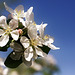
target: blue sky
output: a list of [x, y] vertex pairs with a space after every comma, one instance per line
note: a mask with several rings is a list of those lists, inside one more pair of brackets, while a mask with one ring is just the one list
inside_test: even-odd
[[[55, 58], [57, 61], [58, 66], [59, 66], [61, 71], [60, 75], [74, 75], [75, 73], [75, 57], [74, 59], [75, 55], [75, 0], [18, 0], [14, 3], [12, 5], [11, 0], [10, 1], [10, 2], [9, 6], [13, 8], [13, 9], [17, 6], [21, 4], [25, 7], [25, 12], [29, 7], [33, 6], [34, 8], [34, 12], [33, 10], [35, 17], [35, 22], [38, 24], [42, 23], [40, 22], [48, 23], [48, 25], [45, 32], [47, 32], [44, 34], [48, 34], [54, 37], [55, 39], [54, 45], [59, 47], [62, 49], [54, 51], [52, 49], [50, 52]], [[6, 9], [4, 14], [3, 12], [3, 15], [7, 15], [8, 13], [7, 11], [6, 13]], [[7, 4], [8, 2], [8, 0], [2, 0], [5, 1]]]

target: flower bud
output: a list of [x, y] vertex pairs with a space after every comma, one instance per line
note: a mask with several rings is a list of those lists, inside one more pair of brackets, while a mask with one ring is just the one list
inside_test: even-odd
[[18, 29], [20, 36], [23, 32], [22, 29]]

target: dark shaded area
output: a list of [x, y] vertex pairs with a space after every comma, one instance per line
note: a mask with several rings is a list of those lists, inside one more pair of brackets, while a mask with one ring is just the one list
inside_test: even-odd
[[14, 60], [9, 56], [13, 53], [12, 52], [8, 55], [7, 59], [6, 59], [4, 64], [8, 67], [11, 68], [15, 68], [19, 66], [22, 62], [22, 58], [21, 58], [18, 60]]

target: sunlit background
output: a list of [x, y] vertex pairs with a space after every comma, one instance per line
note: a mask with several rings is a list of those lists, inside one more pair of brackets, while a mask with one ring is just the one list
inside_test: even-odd
[[[59, 47], [61, 48], [60, 50], [56, 50], [56, 51], [51, 50], [49, 54], [53, 55], [53, 56], [57, 62], [57, 66], [59, 67], [60, 71], [60, 73], [55, 73], [52, 75], [74, 75], [75, 73], [75, 57], [74, 59], [75, 55], [75, 0], [0, 0], [0, 15], [5, 15], [6, 17], [9, 13], [5, 10], [3, 3], [5, 1], [11, 8], [15, 9], [15, 7], [21, 4], [24, 6], [25, 11], [27, 11], [28, 8], [32, 6], [34, 7], [34, 11], [33, 11], [35, 16], [34, 17], [35, 21], [37, 24], [41, 24], [41, 22], [48, 23], [48, 26], [46, 28], [45, 34], [48, 34], [54, 37], [55, 39], [54, 45]], [[8, 55], [7, 53], [0, 52], [0, 57], [4, 57]], [[39, 75], [42, 73], [37, 74]], [[44, 74], [47, 75], [49, 74]], [[37, 75], [36, 73], [35, 75]]]

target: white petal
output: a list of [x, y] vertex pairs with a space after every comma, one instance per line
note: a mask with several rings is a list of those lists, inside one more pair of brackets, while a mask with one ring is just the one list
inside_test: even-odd
[[29, 15], [27, 15], [26, 20], [27, 21], [29, 21], [30, 23], [30, 20], [33, 24], [34, 20], [34, 13], [33, 12]]
[[40, 37], [43, 38], [44, 38], [44, 29], [42, 24], [39, 29]]
[[15, 51], [18, 52], [23, 51], [22, 46], [19, 44], [15, 42], [11, 42], [13, 43], [10, 43], [10, 47]]
[[21, 43], [24, 47], [25, 48], [29, 47], [30, 44], [28, 38], [27, 38], [24, 36], [22, 36], [20, 40]]
[[9, 36], [8, 35], [4, 35], [0, 37], [0, 47], [1, 47], [5, 46], [8, 42], [9, 40]]
[[34, 13], [32, 12], [29, 17], [29, 21], [30, 21], [34, 22]]
[[54, 50], [59, 49], [61, 49], [59, 47], [55, 47], [53, 44], [49, 44], [48, 47]]
[[27, 61], [30, 61], [32, 59], [33, 55], [33, 48], [31, 46], [24, 51], [24, 56]]
[[15, 11], [20, 12], [24, 12], [24, 8], [23, 5], [20, 5], [16, 7], [15, 10]]
[[11, 29], [16, 29], [18, 26], [18, 20], [14, 19], [12, 19], [9, 23], [9, 25]]
[[26, 27], [25, 22], [22, 18], [19, 18], [19, 21], [24, 25], [22, 26]]
[[30, 7], [27, 12], [29, 13], [29, 15], [32, 13], [33, 9], [33, 7]]
[[42, 28], [44, 28], [45, 29], [47, 25], [45, 22], [45, 24], [41, 23], [41, 25], [37, 25], [36, 24], [37, 32], [40, 28], [42, 24]]
[[22, 56], [22, 60], [27, 67], [28, 65], [28, 67], [32, 65], [32, 60], [30, 61], [25, 61], [27, 60], [23, 57]]
[[0, 19], [0, 24], [6, 24], [6, 17], [5, 16], [1, 16]]
[[32, 11], [33, 11], [33, 7], [30, 7], [26, 13], [25, 11], [25, 19], [28, 21], [30, 21], [34, 22], [34, 15]]
[[51, 43], [55, 42], [54, 41], [54, 38], [50, 36], [49, 41]]
[[1, 28], [0, 31], [0, 36], [4, 34], [4, 32]]
[[28, 16], [32, 13], [33, 9], [33, 7], [30, 7], [27, 11], [26, 13], [25, 11], [25, 18], [28, 14]]
[[31, 39], [36, 39], [37, 37], [37, 30], [35, 25], [30, 25], [28, 28], [28, 35], [30, 38]]
[[43, 57], [47, 56], [47, 54], [43, 52], [40, 48], [36, 47], [35, 46], [36, 54]]
[[7, 5], [4, 1], [4, 5], [7, 11], [11, 13], [14, 13], [14, 10], [8, 6]]
[[19, 37], [19, 33], [18, 30], [13, 30], [11, 33], [12, 38], [17, 41]]
[[43, 24], [43, 28], [46, 28], [47, 24], [45, 24], [47, 23]]
[[48, 46], [50, 44], [54, 42], [54, 38], [48, 35], [44, 36], [44, 45]]
[[5, 28], [3, 29], [7, 29], [8, 25], [7, 27], [6, 18], [5, 16], [1, 16], [0, 19], [0, 27]]

